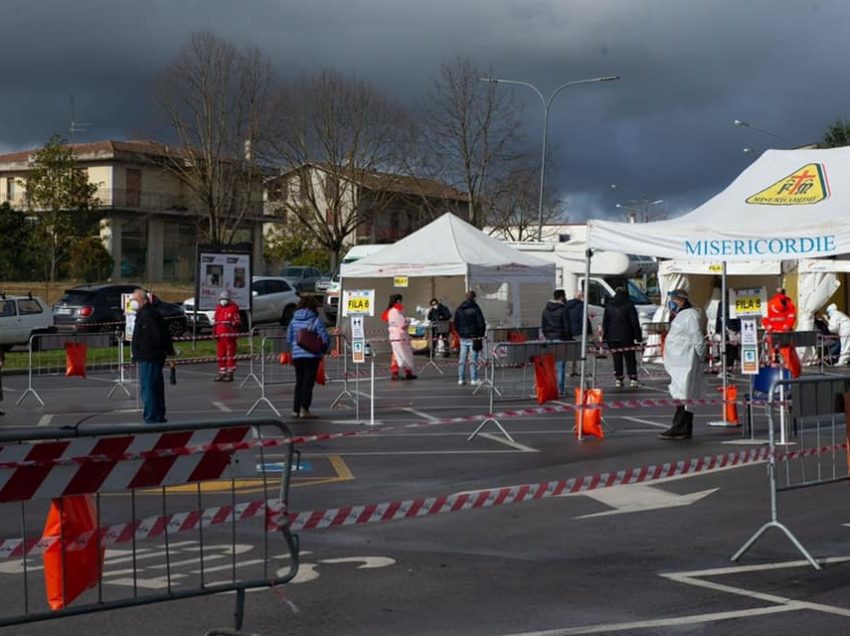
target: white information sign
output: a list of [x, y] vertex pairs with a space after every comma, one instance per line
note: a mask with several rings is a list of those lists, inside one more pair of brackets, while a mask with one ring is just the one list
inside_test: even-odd
[[201, 311], [215, 309], [221, 293], [226, 290], [230, 292], [231, 300], [243, 309], [250, 310], [252, 301], [251, 288], [251, 255], [247, 253], [205, 251], [201, 250], [198, 254], [198, 299], [197, 308]]
[[365, 334], [364, 321], [363, 316], [351, 316], [351, 326], [352, 340], [365, 340]]
[[758, 324], [756, 318], [747, 318], [741, 320], [741, 373], [747, 375], [757, 375], [759, 371]]
[[121, 305], [125, 318], [125, 328], [124, 337], [125, 341], [132, 341], [135, 326], [136, 316], [136, 311], [131, 307], [132, 294], [128, 293], [121, 293]]

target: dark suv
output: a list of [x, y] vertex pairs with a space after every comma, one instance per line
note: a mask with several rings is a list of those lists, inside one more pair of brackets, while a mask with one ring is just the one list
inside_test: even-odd
[[[79, 331], [91, 332], [95, 331], [110, 332], [123, 329], [124, 315], [121, 300], [122, 294], [131, 294], [140, 285], [124, 284], [103, 284], [101, 285], [82, 285], [66, 290], [60, 300], [53, 305], [54, 324], [58, 330], [73, 328]], [[184, 312], [180, 305], [164, 302], [153, 296], [153, 307], [165, 318], [172, 336], [179, 336], [187, 331], [188, 323]]]

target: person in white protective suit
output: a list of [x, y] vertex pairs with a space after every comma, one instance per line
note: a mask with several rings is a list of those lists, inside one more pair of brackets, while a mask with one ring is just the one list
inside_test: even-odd
[[828, 328], [831, 333], [835, 333], [839, 335], [841, 348], [837, 365], [847, 365], [850, 360], [850, 317], [846, 314], [838, 310], [837, 306], [833, 303], [826, 308], [828, 319]]
[[[689, 400], [702, 398], [706, 389], [703, 368], [703, 358], [706, 348], [700, 312], [691, 306], [686, 290], [674, 290], [670, 295], [671, 300], [677, 304], [677, 310], [664, 343], [663, 363], [671, 379], [669, 391], [672, 398], [678, 400]], [[671, 440], [689, 439], [692, 437], [693, 413], [687, 410], [686, 405], [677, 405], [672, 427], [658, 436], [662, 439]]]

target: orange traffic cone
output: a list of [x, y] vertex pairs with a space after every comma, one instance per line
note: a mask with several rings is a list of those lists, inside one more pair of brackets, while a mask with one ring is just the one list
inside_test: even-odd
[[[726, 423], [734, 425], [739, 425], [737, 406], [738, 387], [735, 385], [727, 385], [724, 397], [724, 403], [723, 418]], [[723, 388], [718, 386], [718, 391], [723, 392]]]
[[100, 539], [96, 521], [96, 511], [91, 495], [77, 495], [52, 500], [42, 536], [54, 538], [54, 542], [44, 551], [43, 558], [46, 590], [48, 603], [53, 611], [64, 608], [87, 589], [95, 586], [102, 572], [104, 548], [99, 545]]

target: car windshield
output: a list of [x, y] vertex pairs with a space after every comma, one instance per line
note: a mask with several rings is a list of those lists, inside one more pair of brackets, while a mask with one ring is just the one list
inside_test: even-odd
[[301, 267], [287, 267], [282, 270], [280, 275], [284, 277], [300, 277], [305, 268]]
[[647, 296], [633, 281], [628, 281], [629, 297], [632, 302], [637, 305], [647, 305], [652, 304], [651, 300]]
[[59, 302], [70, 305], [82, 305], [91, 302], [94, 298], [95, 294], [93, 292], [82, 290], [66, 290]]

